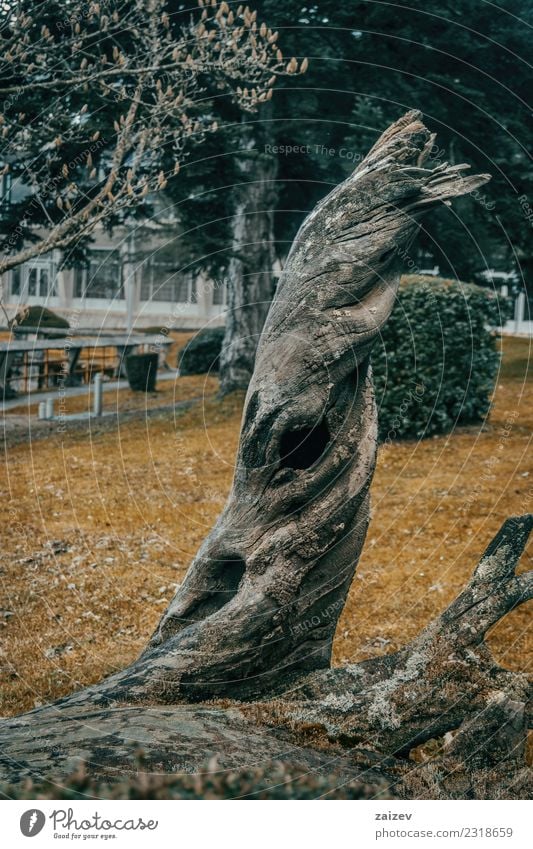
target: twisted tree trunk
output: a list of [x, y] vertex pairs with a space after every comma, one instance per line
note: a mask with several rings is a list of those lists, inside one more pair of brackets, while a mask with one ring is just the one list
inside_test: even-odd
[[[57, 770], [75, 752], [98, 762], [100, 771], [126, 768], [125, 738], [139, 738], [158, 769], [196, 769], [215, 744], [224, 763], [256, 756], [295, 757], [315, 770], [332, 761], [351, 776], [370, 766], [416, 795], [405, 758], [412, 748], [433, 737], [449, 734], [441, 761], [456, 774], [474, 765], [486, 784], [491, 777], [504, 787], [501, 773], [494, 779], [494, 746], [511, 782], [519, 780], [527, 723], [527, 681], [496, 667], [483, 641], [488, 628], [512, 608], [533, 595], [531, 575], [515, 577], [514, 568], [532, 527], [530, 518], [510, 520], [486, 552], [470, 584], [446, 611], [400, 652], [343, 669], [329, 669], [334, 634], [364, 541], [369, 515], [369, 492], [376, 456], [376, 419], [369, 354], [394, 304], [399, 277], [399, 255], [415, 235], [421, 216], [436, 204], [477, 188], [487, 177], [463, 177], [464, 166], [424, 167], [433, 139], [412, 111], [389, 128], [350, 178], [331, 192], [304, 222], [291, 251], [262, 335], [245, 405], [234, 483], [225, 509], [200, 550], [144, 653], [135, 663], [96, 686], [0, 727], [6, 773]], [[237, 699], [247, 704], [194, 706], [189, 703], [220, 697]], [[49, 741], [45, 746], [25, 737], [28, 728], [36, 729]]]
[[409, 113], [386, 131], [351, 177], [333, 190], [307, 218], [295, 239], [265, 325], [247, 395], [233, 487], [223, 513], [197, 555], [140, 661], [107, 683], [112, 690], [130, 698], [151, 697], [173, 702], [185, 694], [189, 700], [216, 696], [253, 697], [286, 685], [289, 676], [329, 665], [334, 633], [364, 541], [368, 520], [369, 491], [376, 457], [376, 415], [369, 361], [370, 351], [394, 304], [400, 273], [399, 251], [414, 237], [421, 216], [437, 203], [475, 188], [488, 178], [461, 176], [465, 166], [422, 167], [434, 140], [415, 114]]

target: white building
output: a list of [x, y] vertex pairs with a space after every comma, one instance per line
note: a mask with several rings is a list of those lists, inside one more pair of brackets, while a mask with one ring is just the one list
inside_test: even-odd
[[[61, 251], [53, 251], [32, 260], [4, 274], [0, 280], [2, 301], [9, 316], [13, 317], [22, 306], [43, 305], [69, 320], [71, 325], [83, 329], [130, 329], [155, 326], [171, 326], [176, 329], [196, 329], [208, 324], [223, 324], [226, 299], [225, 280], [211, 281], [191, 268], [184, 250], [179, 224], [170, 208], [158, 197], [155, 201], [158, 211], [153, 218], [127, 228], [116, 227], [112, 237], [100, 228], [94, 232], [87, 265], [61, 269]], [[9, 174], [0, 177], [0, 197], [3, 203], [23, 197], [28, 191], [22, 184], [14, 191]]]
[[133, 253], [130, 241], [111, 239], [100, 233], [89, 251], [89, 263], [69, 269], [60, 269], [61, 254], [55, 251], [19, 266], [6, 274], [3, 281], [4, 304], [11, 318], [22, 306], [40, 305], [48, 307], [80, 328], [132, 329], [144, 327], [170, 325], [176, 329], [200, 328], [206, 324], [223, 324], [226, 298], [225, 281], [211, 281], [191, 270], [181, 268], [172, 245], [146, 241]]

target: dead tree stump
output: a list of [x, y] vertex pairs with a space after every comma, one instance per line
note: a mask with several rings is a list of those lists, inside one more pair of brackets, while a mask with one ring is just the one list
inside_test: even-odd
[[[433, 139], [416, 112], [409, 112], [384, 133], [365, 159], [345, 182], [334, 189], [305, 220], [293, 244], [264, 328], [245, 404], [234, 482], [225, 508], [197, 555], [145, 651], [136, 662], [97, 685], [52, 705], [0, 725], [0, 737], [4, 742], [3, 767], [8, 776], [64, 769], [73, 753], [97, 762], [101, 772], [127, 768], [125, 739], [139, 739], [158, 768], [195, 770], [205, 752], [191, 751], [204, 728], [206, 750], [217, 746], [223, 764], [252, 755], [277, 757], [290, 750], [312, 769], [324, 767], [324, 759], [352, 775], [371, 768], [415, 795], [424, 792], [413, 782], [409, 751], [438, 736], [444, 740], [440, 762], [446, 773], [463, 776], [455, 785], [425, 771], [427, 792], [483, 794], [492, 780], [502, 784], [502, 768], [518, 794], [529, 714], [527, 679], [496, 666], [483, 640], [487, 630], [511, 609], [533, 595], [532, 575], [515, 576], [515, 567], [531, 528], [531, 518], [509, 519], [487, 551], [471, 581], [453, 604], [409, 645], [394, 654], [341, 669], [329, 668], [333, 637], [364, 542], [369, 516], [369, 493], [376, 457], [377, 433], [370, 360], [371, 350], [394, 305], [403, 257], [425, 212], [483, 184], [488, 176], [464, 176], [466, 166], [428, 165]], [[219, 698], [238, 700], [235, 704], [193, 704]], [[36, 743], [32, 733], [43, 735], [48, 744]]]

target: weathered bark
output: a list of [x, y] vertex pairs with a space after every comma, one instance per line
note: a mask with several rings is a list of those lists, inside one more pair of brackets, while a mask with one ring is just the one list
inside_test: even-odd
[[[449, 735], [440, 762], [455, 774], [475, 768], [487, 786], [520, 777], [528, 715], [526, 679], [496, 666], [484, 642], [486, 631], [511, 609], [533, 595], [532, 574], [515, 576], [515, 566], [531, 528], [531, 517], [510, 520], [486, 552], [472, 580], [456, 601], [409, 645], [397, 653], [341, 669], [329, 669], [333, 635], [363, 545], [368, 519], [368, 499], [376, 452], [376, 417], [369, 360], [370, 350], [392, 309], [399, 278], [399, 254], [416, 232], [421, 216], [435, 204], [476, 188], [486, 177], [462, 177], [463, 166], [423, 167], [433, 141], [416, 113], [408, 113], [385, 133], [351, 177], [333, 191], [305, 221], [293, 245], [262, 335], [246, 400], [233, 488], [221, 517], [205, 541], [145, 652], [134, 664], [99, 684], [51, 706], [3, 724], [4, 769], [12, 778], [19, 760], [26, 772], [35, 763], [41, 771], [65, 770], [69, 755], [77, 754], [98, 762], [102, 771], [126, 767], [125, 734], [149, 747], [151, 760], [163, 769], [179, 768], [172, 755], [179, 738], [184, 769], [195, 769], [214, 739], [225, 759], [264, 757], [269, 746], [274, 757], [303, 741], [299, 761], [317, 769], [322, 756], [313, 748], [317, 742], [352, 777], [371, 767], [417, 793], [405, 755], [429, 738]], [[182, 703], [221, 697], [238, 699], [247, 704], [190, 706]], [[445, 792], [482, 793], [468, 778], [466, 791], [451, 785]], [[28, 728], [53, 742], [43, 745], [27, 738]], [[204, 751], [188, 752], [205, 736]], [[500, 758], [500, 771], [495, 779], [494, 761]], [[238, 740], [227, 731], [237, 727]]]
[[370, 784], [388, 778], [383, 770], [374, 770], [371, 764], [356, 765], [339, 746], [317, 751], [311, 744], [305, 745], [286, 732], [263, 727], [245, 717], [237, 705], [229, 707], [193, 705], [163, 706], [117, 706], [105, 709], [89, 705], [85, 707], [59, 704], [50, 706], [4, 722], [0, 726], [0, 779], [16, 783], [30, 778], [36, 781], [55, 775], [63, 777], [75, 769], [79, 760], [85, 761], [92, 776], [97, 779], [131, 776], [138, 770], [137, 756], [142, 752], [143, 770], [152, 774], [195, 773], [205, 770], [207, 762], [216, 755], [219, 770], [239, 769], [270, 762], [281, 762], [318, 774], [337, 773], [341, 782], [360, 778]]
[[278, 160], [264, 149], [264, 135], [260, 125], [255, 124], [253, 131], [249, 131], [237, 162], [237, 168], [241, 182], [232, 188], [236, 206], [232, 229], [232, 255], [228, 271], [228, 295], [225, 338], [220, 360], [219, 372], [221, 393], [226, 394], [235, 390], [246, 390], [252, 376], [257, 347], [273, 295], [273, 271], [275, 260], [274, 227], [274, 212], [277, 194], [276, 180]]
[[[450, 753], [466, 751], [480, 765], [486, 766], [503, 745], [507, 752], [523, 757], [530, 705], [531, 684], [525, 675], [513, 673], [498, 666], [485, 643], [486, 633], [504, 616], [520, 604], [533, 598], [533, 572], [517, 576], [514, 571], [533, 527], [533, 515], [508, 519], [486, 550], [468, 585], [445, 611], [428, 625], [413, 641], [398, 652], [343, 668], [313, 673], [293, 687], [285, 699], [276, 704], [276, 722], [286, 721], [294, 728], [299, 723], [321, 727], [329, 740], [352, 745], [364, 744], [386, 754], [403, 755], [422, 743], [450, 732], [458, 732], [448, 749]], [[497, 744], [486, 712], [500, 715], [501, 740]], [[462, 745], [474, 727], [476, 740], [470, 745]], [[508, 715], [508, 722], [502, 722], [503, 715]], [[485, 722], [489, 733], [483, 734]]]
[[363, 544], [368, 522], [368, 500], [376, 453], [376, 416], [369, 362], [370, 351], [394, 304], [400, 273], [399, 250], [414, 237], [421, 216], [437, 203], [475, 188], [488, 178], [461, 176], [465, 166], [423, 168], [434, 140], [415, 113], [409, 113], [385, 132], [352, 176], [333, 190], [304, 222], [291, 249], [260, 342], [245, 405], [234, 483], [225, 508], [200, 550], [145, 653], [135, 665], [107, 682], [106, 689], [122, 698], [195, 699], [217, 696], [249, 698], [284, 687], [291, 676], [329, 665], [334, 633]]

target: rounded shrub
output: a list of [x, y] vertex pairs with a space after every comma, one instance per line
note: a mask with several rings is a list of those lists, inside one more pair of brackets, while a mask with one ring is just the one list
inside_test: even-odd
[[52, 328], [69, 329], [69, 321], [48, 308], [37, 305], [23, 307], [9, 323], [10, 328], [23, 327], [48, 329]]
[[205, 328], [196, 334], [178, 354], [178, 360], [177, 364], [181, 375], [203, 374], [210, 372], [218, 373], [219, 365], [219, 359], [222, 347], [225, 331], [224, 327]]
[[494, 329], [502, 325], [509, 315], [509, 302], [491, 291], [472, 284], [420, 275], [408, 275], [402, 278], [395, 308], [372, 355], [372, 362], [376, 392], [380, 441], [388, 441], [399, 438], [418, 438], [449, 431], [456, 425], [480, 421], [487, 415], [500, 359]]

